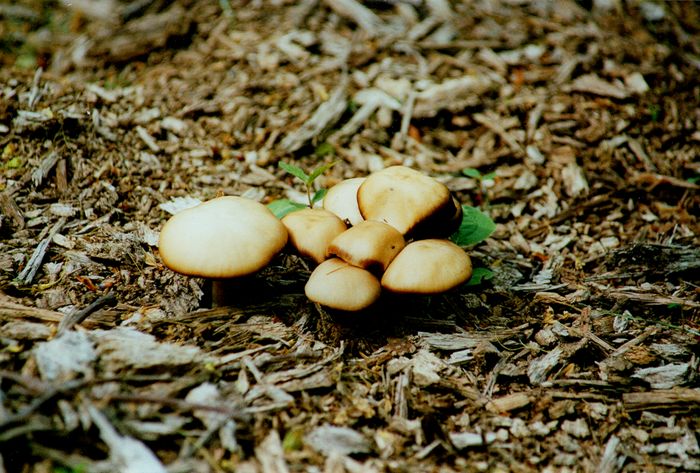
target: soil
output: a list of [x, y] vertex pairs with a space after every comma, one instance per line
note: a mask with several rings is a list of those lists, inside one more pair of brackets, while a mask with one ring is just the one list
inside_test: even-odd
[[[117, 471], [355, 472], [360, 471], [700, 471], [700, 236], [700, 5], [694, 2], [606, 1], [515, 2], [503, 0], [358, 2], [354, 0], [242, 2], [173, 1], [46, 2], [29, 0], [0, 7], [0, 472]], [[413, 167], [445, 183], [462, 204], [479, 208], [497, 224], [489, 239], [468, 248], [474, 267], [489, 269], [490, 278], [434, 296], [383, 295], [379, 302], [361, 313], [338, 313], [307, 301], [303, 289], [314, 264], [286, 250], [260, 273], [237, 282], [229, 306], [210, 308], [208, 281], [176, 274], [163, 265], [157, 247], [159, 229], [177, 209], [221, 195], [242, 195], [266, 204], [282, 198], [304, 203], [306, 188], [277, 165], [281, 161], [310, 170], [335, 162], [314, 184], [317, 190], [397, 164]], [[462, 172], [477, 169], [483, 181]]]

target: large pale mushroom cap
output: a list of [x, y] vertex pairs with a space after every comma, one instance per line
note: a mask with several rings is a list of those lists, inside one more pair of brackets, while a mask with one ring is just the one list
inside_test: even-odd
[[368, 271], [351, 265], [337, 258], [331, 258], [320, 264], [312, 273], [305, 287], [305, 293], [309, 299], [324, 306], [345, 311], [357, 311], [368, 307], [378, 299], [381, 292], [380, 282]]
[[357, 201], [357, 193], [360, 186], [367, 178], [361, 177], [357, 178], [351, 178], [340, 182], [329, 189], [323, 200], [323, 208], [333, 213], [343, 220], [354, 226], [364, 220], [360, 212]]
[[471, 277], [472, 267], [470, 258], [460, 247], [448, 240], [432, 239], [412, 241], [396, 256], [383, 275], [381, 282], [382, 286], [391, 291], [400, 293], [433, 294], [443, 292], [451, 289], [466, 281]]
[[213, 199], [174, 215], [162, 228], [159, 241], [159, 250], [164, 264], [171, 269], [182, 274], [211, 278], [232, 278], [253, 273], [267, 265], [270, 261], [284, 246], [287, 240], [287, 231], [277, 218], [263, 205], [253, 200], [232, 196], [226, 196]]
[[350, 264], [372, 271], [384, 272], [396, 255], [403, 249], [406, 244], [402, 234], [392, 226], [378, 221], [365, 220], [337, 236], [328, 247], [328, 254], [337, 256]]
[[315, 209], [307, 208], [286, 215], [281, 221], [287, 229], [291, 243], [301, 255], [309, 257], [319, 264], [326, 259], [327, 249], [331, 241], [338, 235], [346, 230], [346, 225], [338, 216], [324, 209]]
[[363, 217], [367, 220], [376, 220], [389, 224], [405, 235], [415, 233], [423, 223], [430, 219], [432, 227], [436, 223], [433, 216], [437, 216], [439, 220], [449, 220], [453, 218], [455, 211], [450, 192], [445, 185], [426, 175], [405, 166], [392, 166], [370, 175], [360, 187], [357, 194], [358, 206]]

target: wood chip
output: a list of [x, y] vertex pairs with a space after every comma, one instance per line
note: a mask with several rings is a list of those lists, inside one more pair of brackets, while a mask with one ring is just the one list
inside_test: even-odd
[[646, 410], [683, 410], [688, 409], [692, 410], [700, 408], [700, 390], [689, 388], [675, 388], [673, 389], [662, 389], [645, 392], [638, 392], [624, 393], [622, 397], [626, 409], [631, 411]]
[[345, 75], [338, 85], [333, 91], [327, 101], [323, 102], [316, 110], [312, 116], [298, 129], [288, 134], [283, 139], [280, 144], [281, 148], [287, 152], [292, 152], [297, 150], [324, 130], [334, 125], [346, 108], [346, 90], [348, 83], [348, 79]]
[[574, 80], [569, 89], [573, 91], [588, 93], [601, 96], [619, 99], [624, 99], [629, 97], [629, 92], [621, 86], [610, 83], [593, 74], [590, 74], [581, 76]]

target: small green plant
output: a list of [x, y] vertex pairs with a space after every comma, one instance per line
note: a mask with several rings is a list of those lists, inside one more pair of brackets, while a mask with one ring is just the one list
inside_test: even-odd
[[488, 202], [484, 188], [484, 183], [490, 181], [494, 181], [496, 176], [496, 172], [491, 172], [486, 174], [482, 174], [478, 169], [471, 168], [467, 168], [462, 170], [462, 174], [466, 176], [474, 179], [478, 181], [479, 187], [477, 196], [480, 203], [487, 204]]
[[336, 153], [335, 147], [329, 143], [324, 141], [315, 147], [314, 154], [319, 158], [323, 158], [330, 155], [335, 155]]
[[482, 284], [483, 281], [493, 279], [494, 273], [490, 269], [483, 267], [477, 267], [473, 269], [471, 277], [466, 284], [468, 286], [476, 286]]
[[53, 468], [53, 473], [84, 473], [87, 471], [85, 466], [81, 465], [78, 465], [74, 466], [57, 466]]
[[311, 207], [325, 196], [326, 189], [321, 189], [314, 191], [314, 181], [327, 170], [335, 164], [335, 161], [320, 166], [314, 169], [310, 174], [306, 174], [300, 167], [280, 161], [278, 166], [283, 170], [301, 180], [305, 185], [308, 201], [308, 205], [295, 202], [288, 199], [280, 199], [272, 202], [267, 206], [277, 218], [281, 218], [290, 213], [304, 208]]
[[[467, 246], [472, 246], [486, 239], [495, 231], [496, 225], [490, 217], [478, 209], [470, 206], [462, 205], [463, 214], [461, 223], [458, 229], [450, 238], [453, 242], [462, 247]], [[482, 267], [475, 267], [471, 277], [466, 286], [473, 286], [480, 285], [483, 281], [489, 280], [493, 277], [493, 273], [490, 269]]]
[[449, 238], [455, 243], [460, 246], [472, 246], [484, 240], [490, 236], [497, 227], [490, 217], [478, 209], [467, 205], [462, 205], [463, 214], [461, 223], [459, 229]]
[[287, 433], [286, 433], [282, 442], [282, 447], [285, 452], [289, 452], [301, 450], [304, 444], [303, 441], [303, 430], [299, 428], [289, 430]]
[[656, 104], [652, 104], [647, 107], [647, 112], [651, 121], [656, 123], [657, 122], [658, 122], [660, 118], [661, 110], [660, 106]]
[[477, 180], [481, 183], [485, 181], [493, 180], [496, 176], [496, 172], [491, 172], [486, 174], [482, 174], [479, 170], [472, 168], [465, 168], [462, 172], [465, 176], [473, 178]]

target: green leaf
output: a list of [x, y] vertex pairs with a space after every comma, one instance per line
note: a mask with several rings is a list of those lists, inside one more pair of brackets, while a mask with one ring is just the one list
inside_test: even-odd
[[317, 177], [318, 177], [338, 162], [334, 161], [321, 166], [320, 166], [313, 170], [309, 177], [307, 184], [310, 185], [314, 182]]
[[22, 163], [22, 158], [18, 157], [14, 157], [7, 161], [8, 162], [4, 165], [9, 169], [17, 169], [22, 167], [23, 161]]
[[480, 171], [476, 169], [472, 168], [462, 169], [462, 174], [468, 177], [470, 177], [475, 179], [480, 180], [482, 179], [482, 175]]
[[483, 281], [493, 279], [494, 273], [490, 269], [482, 267], [477, 267], [473, 269], [471, 277], [466, 284], [468, 286], [476, 286], [482, 284]]
[[26, 52], [17, 56], [15, 60], [15, 67], [22, 69], [32, 69], [36, 68], [37, 64], [37, 57], [36, 53], [32, 51], [33, 52]]
[[294, 165], [292, 165], [282, 161], [278, 162], [278, 166], [286, 172], [302, 180], [305, 184], [309, 184], [310, 182], [309, 180], [310, 178], [302, 169]]
[[281, 199], [270, 202], [267, 206], [270, 211], [279, 219], [292, 212], [296, 211], [301, 210], [308, 207], [306, 205], [290, 201], [289, 199]]
[[317, 157], [322, 158], [328, 155], [335, 155], [336, 151], [333, 145], [327, 142], [324, 142], [319, 144], [316, 148], [314, 153]]
[[484, 240], [490, 236], [497, 227], [490, 217], [474, 207], [462, 205], [463, 215], [459, 229], [449, 238], [455, 243], [460, 246], [471, 246]]
[[299, 428], [290, 430], [286, 433], [282, 442], [282, 446], [285, 452], [289, 452], [294, 451], [301, 450], [304, 444], [303, 439], [303, 430]]
[[647, 108], [647, 112], [649, 113], [650, 117], [650, 118], [653, 122], [657, 122], [659, 121], [659, 117], [661, 110], [659, 106], [657, 105], [652, 105]]
[[324, 198], [327, 192], [327, 189], [318, 189], [320, 190], [316, 191], [312, 197], [311, 202], [313, 204], [319, 201]]
[[482, 176], [481, 180], [484, 181], [489, 180], [493, 180], [496, 176], [496, 172], [491, 172]]

